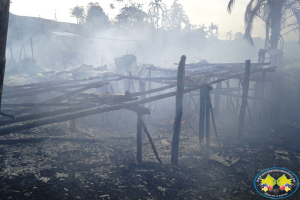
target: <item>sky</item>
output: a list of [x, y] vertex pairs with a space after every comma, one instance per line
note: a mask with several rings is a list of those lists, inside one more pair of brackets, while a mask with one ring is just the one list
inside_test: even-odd
[[[219, 39], [226, 39], [226, 33], [230, 31], [234, 33], [239, 32], [244, 32], [244, 14], [248, 0], [237, 1], [231, 14], [227, 13], [227, 8], [228, 0], [177, 0], [181, 4], [189, 17], [191, 25], [201, 25], [205, 24], [207, 26], [213, 23], [219, 25]], [[16, 15], [40, 17], [48, 19], [55, 19], [55, 13], [58, 21], [69, 22], [76, 23], [76, 19], [70, 16], [70, 9], [78, 5], [86, 7], [89, 2], [98, 2], [105, 12], [110, 18], [114, 18], [118, 13], [120, 8], [124, 6], [129, 0], [123, 0], [126, 2], [118, 3], [114, 0], [13, 0], [9, 11]], [[264, 38], [264, 26], [261, 21], [257, 21], [252, 32], [253, 37], [260, 37]], [[140, 3], [144, 5], [143, 10], [147, 12], [151, 0], [131, 0], [136, 3]], [[166, 4], [169, 10], [174, 0], [162, 0], [162, 2]], [[110, 4], [115, 4], [115, 9], [110, 8]], [[288, 40], [293, 38], [287, 38]]]

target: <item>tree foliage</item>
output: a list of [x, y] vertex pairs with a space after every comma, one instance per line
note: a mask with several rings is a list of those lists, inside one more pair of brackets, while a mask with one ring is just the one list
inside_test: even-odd
[[82, 24], [84, 22], [85, 16], [85, 11], [83, 6], [78, 6], [78, 5], [75, 7], [70, 9], [71, 17], [75, 17], [77, 20], [77, 24]]
[[170, 29], [175, 30], [180, 30], [185, 26], [191, 25], [190, 24], [189, 19], [184, 10], [183, 11], [183, 6], [177, 2], [179, 0], [174, 0], [174, 2], [169, 13], [170, 19]]
[[[300, 0], [250, 0], [247, 6], [245, 13], [245, 31], [244, 38], [248, 41], [253, 45], [252, 37], [251, 32], [252, 34], [253, 24], [255, 19], [258, 18], [263, 20], [265, 24], [265, 28], [266, 40], [265, 47], [269, 47], [273, 49], [276, 49], [278, 45], [278, 41], [285, 35], [292, 31], [298, 31], [299, 39], [300, 43]], [[230, 0], [227, 9], [229, 13], [231, 13], [235, 0]], [[286, 29], [287, 31], [284, 33], [281, 32]]]
[[134, 27], [138, 25], [141, 25], [146, 21], [147, 17], [147, 13], [146, 13], [139, 8], [136, 4], [131, 4], [133, 5], [123, 7], [120, 11], [120, 12], [116, 17], [117, 24], [120, 26], [127, 26]]
[[166, 16], [163, 15], [166, 15], [167, 8], [166, 4], [162, 3], [162, 0], [157, 0], [150, 2], [149, 6], [150, 6], [148, 13], [148, 16], [152, 24], [153, 23], [157, 29], [158, 27], [159, 29], [159, 20], [161, 20], [161, 26], [165, 25], [164, 24], [162, 18]]
[[92, 3], [92, 2], [88, 4], [87, 8], [86, 25], [95, 27], [99, 28], [103, 28], [108, 27], [110, 23], [108, 18], [107, 16], [99, 4], [100, 3]]

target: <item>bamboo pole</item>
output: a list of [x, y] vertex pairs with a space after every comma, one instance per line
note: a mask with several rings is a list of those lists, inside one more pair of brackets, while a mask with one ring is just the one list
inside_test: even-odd
[[10, 0], [1, 0], [0, 3], [0, 111], [1, 109], [2, 94], [3, 88], [4, 76], [6, 60], [5, 54], [6, 48], [7, 33], [8, 29], [9, 13]]
[[185, 66], [186, 56], [182, 56], [180, 62], [178, 69], [177, 78], [177, 84], [176, 103], [176, 111], [174, 123], [174, 127], [173, 128], [174, 130], [172, 142], [171, 157], [171, 164], [176, 165], [178, 165], [178, 155], [179, 141], [181, 124], [181, 120], [183, 112], [183, 98], [184, 92], [185, 72]]
[[250, 60], [246, 60], [245, 72], [245, 76], [243, 82], [243, 86], [242, 101], [241, 105], [239, 118], [238, 125], [238, 137], [241, 137], [243, 133], [243, 128], [245, 115], [247, 102], [248, 92], [249, 87], [250, 71], [250, 67], [251, 63]]

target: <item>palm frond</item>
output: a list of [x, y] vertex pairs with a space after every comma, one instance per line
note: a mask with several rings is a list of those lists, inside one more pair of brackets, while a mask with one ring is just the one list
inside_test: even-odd
[[234, 5], [235, 1], [236, 0], [230, 0], [227, 7], [227, 10], [230, 14], [232, 11], [232, 9]]
[[[251, 0], [247, 6], [245, 14], [245, 30], [244, 39], [248, 41], [252, 46], [253, 44], [253, 42], [251, 34], [252, 32], [254, 19], [257, 17], [260, 10], [262, 4], [264, 0]], [[254, 2], [256, 4], [253, 6]]]
[[298, 40], [298, 44], [300, 44], [300, 10], [292, 9], [294, 10], [292, 10], [294, 14], [298, 24], [298, 38], [299, 36]]

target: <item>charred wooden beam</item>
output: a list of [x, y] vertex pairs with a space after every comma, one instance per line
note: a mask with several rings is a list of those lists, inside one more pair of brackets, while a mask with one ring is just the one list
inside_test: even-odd
[[222, 82], [220, 82], [216, 84], [215, 96], [213, 97], [215, 97], [214, 100], [214, 106], [215, 114], [216, 118], [218, 118], [220, 110], [220, 95], [222, 88]]
[[246, 60], [245, 75], [242, 86], [243, 86], [242, 101], [241, 105], [239, 118], [238, 125], [238, 137], [241, 137], [243, 133], [244, 120], [245, 116], [247, 102], [248, 94], [249, 85], [250, 71], [250, 67], [251, 63], [250, 60]]
[[141, 128], [143, 128], [142, 123], [142, 116], [139, 112], [137, 115], [137, 160], [139, 164], [142, 164], [142, 133], [143, 129]]
[[206, 145], [206, 149], [209, 149], [210, 147], [210, 111], [211, 107], [210, 102], [210, 90], [212, 90], [212, 87], [210, 86], [208, 86], [206, 90], [205, 109], [205, 131]]
[[178, 67], [177, 82], [176, 104], [176, 111], [175, 115], [174, 126], [173, 128], [174, 130], [172, 142], [171, 157], [171, 163], [174, 165], [178, 165], [178, 153], [179, 143], [181, 124], [181, 120], [183, 112], [183, 98], [184, 92], [185, 72], [185, 66], [186, 56], [182, 56]]
[[42, 107], [57, 106], [70, 106], [70, 104], [68, 103], [25, 103], [21, 104], [2, 104], [2, 107]]
[[205, 123], [205, 117], [206, 105], [205, 107], [206, 102], [205, 99], [206, 101], [207, 87], [202, 87], [200, 90], [200, 103], [199, 120], [199, 144], [203, 144], [204, 143], [204, 139]]
[[150, 143], [152, 148], [157, 160], [158, 160], [161, 165], [162, 163], [162, 162], [158, 154], [153, 141], [149, 132], [143, 120], [141, 119], [142, 126], [144, 131], [148, 137]]

